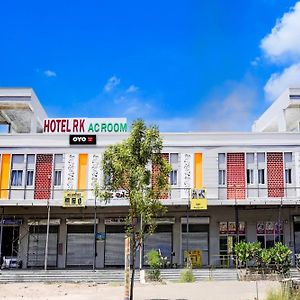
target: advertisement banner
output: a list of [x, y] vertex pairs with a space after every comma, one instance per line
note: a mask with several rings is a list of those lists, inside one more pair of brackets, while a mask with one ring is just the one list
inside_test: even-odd
[[85, 197], [84, 192], [72, 191], [64, 191], [63, 205], [61, 206], [66, 207], [84, 207], [85, 205]]

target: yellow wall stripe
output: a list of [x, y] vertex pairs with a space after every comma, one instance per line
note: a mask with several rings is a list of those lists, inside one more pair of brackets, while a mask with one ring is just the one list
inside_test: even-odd
[[78, 174], [78, 189], [87, 189], [87, 168], [88, 158], [88, 154], [79, 154]]
[[2, 154], [2, 160], [1, 158], [2, 163], [1, 168], [0, 190], [0, 199], [8, 199], [9, 191], [8, 192], [9, 186], [10, 171], [11, 159], [11, 155], [9, 154]]
[[194, 186], [197, 190], [198, 189], [203, 187], [203, 178], [202, 161], [202, 153], [195, 153], [194, 156]]

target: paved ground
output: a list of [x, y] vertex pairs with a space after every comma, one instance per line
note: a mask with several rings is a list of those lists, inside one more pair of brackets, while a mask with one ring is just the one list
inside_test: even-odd
[[[229, 282], [215, 281], [209, 281], [207, 282], [185, 283], [149, 284], [145, 285], [137, 284], [135, 288], [135, 300], [210, 300], [214, 299], [221, 300], [252, 300], [256, 299], [256, 282], [243, 282], [233, 281]], [[55, 300], [122, 300], [124, 288], [120, 285], [87, 284], [87, 283], [78, 284], [66, 283], [12, 283], [8, 284], [0, 284], [0, 299], [11, 300]], [[264, 300], [267, 291], [279, 287], [278, 282], [264, 281], [258, 282], [259, 300]]]

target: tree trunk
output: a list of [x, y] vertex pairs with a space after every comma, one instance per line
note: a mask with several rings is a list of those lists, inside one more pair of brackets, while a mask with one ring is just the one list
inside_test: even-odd
[[131, 247], [132, 253], [132, 272], [131, 276], [130, 291], [130, 300], [133, 300], [133, 292], [134, 284], [135, 268], [136, 249], [136, 245], [135, 230], [134, 233], [132, 237], [132, 243]]

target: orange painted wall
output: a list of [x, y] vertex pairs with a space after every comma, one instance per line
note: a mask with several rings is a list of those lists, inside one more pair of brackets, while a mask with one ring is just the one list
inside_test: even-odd
[[87, 177], [88, 159], [88, 154], [79, 154], [78, 174], [78, 189], [87, 189]]
[[194, 156], [194, 188], [198, 189], [203, 187], [203, 158], [202, 153], [195, 153]]
[[1, 167], [1, 172], [0, 177], [1, 175], [0, 184], [0, 199], [8, 199], [9, 191], [8, 192], [9, 187], [10, 171], [11, 159], [11, 155], [9, 154], [2, 154], [1, 161], [2, 162]]

